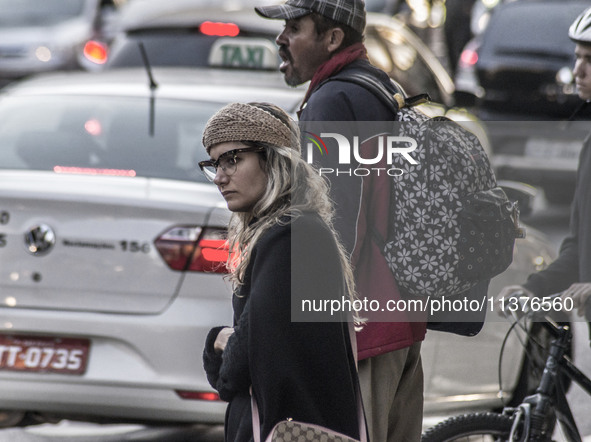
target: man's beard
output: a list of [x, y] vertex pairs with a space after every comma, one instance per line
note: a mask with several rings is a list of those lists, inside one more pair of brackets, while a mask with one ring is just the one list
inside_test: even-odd
[[286, 72], [284, 75], [284, 79], [286, 84], [291, 87], [296, 87], [306, 82], [302, 81], [300, 77], [295, 74], [289, 75]]
[[282, 60], [289, 63], [288, 69], [284, 73], [284, 79], [287, 85], [292, 87], [296, 87], [306, 82], [302, 80], [301, 76], [295, 71], [292, 57], [288, 50], [280, 46], [279, 53]]

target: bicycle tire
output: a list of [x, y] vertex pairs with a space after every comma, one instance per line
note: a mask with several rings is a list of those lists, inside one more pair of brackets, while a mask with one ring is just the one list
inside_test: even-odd
[[449, 418], [426, 431], [421, 438], [421, 442], [425, 442], [482, 441], [508, 441], [512, 426], [513, 417], [495, 413], [487, 412], [485, 413], [475, 413], [462, 415]]

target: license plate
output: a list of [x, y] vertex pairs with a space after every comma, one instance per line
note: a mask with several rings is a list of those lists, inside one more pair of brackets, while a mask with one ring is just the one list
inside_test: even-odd
[[22, 372], [38, 372], [82, 375], [86, 370], [90, 344], [89, 339], [27, 336], [21, 335], [0, 335], [0, 370], [6, 370]]
[[578, 160], [580, 152], [582, 148], [582, 141], [558, 140], [550, 140], [544, 139], [532, 138], [527, 140], [525, 147], [525, 155], [528, 157], [554, 159], [571, 159]]

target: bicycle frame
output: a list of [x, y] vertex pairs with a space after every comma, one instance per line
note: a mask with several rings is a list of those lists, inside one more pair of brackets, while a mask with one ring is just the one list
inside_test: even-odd
[[[476, 412], [450, 417], [423, 433], [421, 440], [425, 442], [458, 441], [473, 437], [486, 437], [490, 439], [515, 442], [551, 442], [557, 421], [567, 442], [582, 442], [581, 437], [566, 397], [564, 381], [568, 381], [569, 385], [573, 382], [581, 387], [591, 397], [591, 380], [576, 367], [568, 357], [572, 339], [572, 333], [568, 322], [559, 324], [548, 316], [540, 316], [530, 311], [521, 316], [511, 312], [515, 320], [514, 325], [521, 325], [526, 334], [531, 331], [528, 323], [520, 324], [521, 319], [540, 320], [543, 328], [549, 332], [552, 338], [542, 375], [535, 393], [525, 398], [521, 404], [516, 407], [505, 407], [501, 413], [489, 412]], [[587, 318], [591, 318], [591, 302], [588, 306]]]
[[560, 375], [563, 374], [580, 386], [591, 396], [591, 380], [580, 371], [569, 359], [565, 354], [572, 338], [572, 333], [569, 326], [561, 326], [546, 316], [543, 325], [554, 337], [552, 341], [540, 383], [534, 395], [525, 398], [523, 403], [517, 407], [516, 416], [510, 438], [511, 441], [519, 426], [523, 422], [523, 433], [520, 440], [540, 440], [553, 429], [548, 427], [548, 419], [554, 411], [558, 421], [566, 436], [570, 442], [581, 442], [581, 437], [561, 383]]

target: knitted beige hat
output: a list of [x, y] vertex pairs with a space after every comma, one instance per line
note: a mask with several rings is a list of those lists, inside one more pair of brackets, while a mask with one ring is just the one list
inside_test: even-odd
[[231, 103], [218, 111], [209, 119], [204, 130], [202, 142], [208, 153], [212, 146], [223, 142], [240, 141], [255, 141], [266, 142], [278, 146], [289, 147], [300, 151], [299, 136], [299, 131], [296, 124], [292, 122], [291, 128], [269, 112], [253, 105], [241, 103]]

